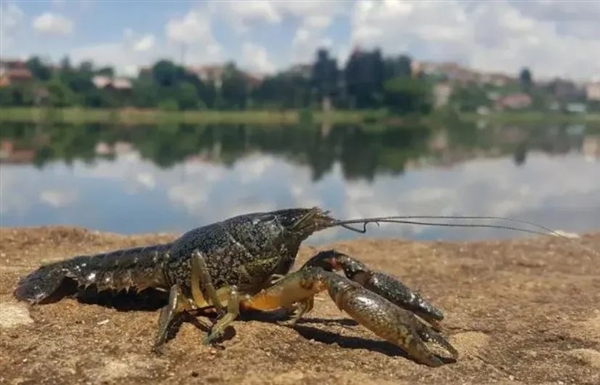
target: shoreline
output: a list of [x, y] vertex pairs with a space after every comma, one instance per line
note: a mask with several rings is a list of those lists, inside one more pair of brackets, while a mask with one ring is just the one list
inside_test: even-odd
[[180, 111], [172, 112], [156, 110], [120, 109], [115, 110], [67, 108], [60, 110], [48, 110], [30, 107], [3, 107], [0, 116], [0, 122], [44, 122], [48, 121], [73, 124], [99, 123], [108, 124], [140, 125], [161, 123], [198, 124], [251, 124], [274, 125], [323, 124], [381, 124], [398, 125], [423, 124], [448, 124], [448, 120], [455, 120], [457, 124], [479, 122], [513, 124], [533, 124], [550, 123], [554, 124], [579, 123], [600, 124], [600, 113], [572, 114], [537, 112], [518, 112], [492, 113], [488, 115], [481, 115], [474, 113], [465, 113], [457, 115], [453, 118], [447, 118], [439, 114], [434, 114], [427, 116], [414, 116], [398, 117], [390, 116], [381, 111], [348, 111], [340, 110], [325, 114], [318, 111], [307, 112], [294, 110], [278, 111], [249, 110], [245, 111]]

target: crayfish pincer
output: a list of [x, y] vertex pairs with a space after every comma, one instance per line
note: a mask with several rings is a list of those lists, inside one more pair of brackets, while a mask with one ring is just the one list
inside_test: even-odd
[[268, 311], [283, 308], [296, 311], [293, 323], [313, 308], [315, 294], [326, 291], [339, 308], [378, 336], [400, 347], [416, 361], [431, 366], [441, 366], [442, 360], [429, 351], [425, 343], [434, 342], [446, 349], [456, 359], [459, 353], [440, 334], [439, 322], [443, 320], [443, 313], [396, 279], [383, 273], [373, 271], [353, 257], [333, 250], [318, 253], [296, 271], [290, 274], [301, 243], [315, 232], [337, 226], [364, 232], [349, 225], [359, 223], [365, 225], [370, 222], [413, 223], [394, 217], [347, 220], [336, 220], [320, 208], [294, 208], [237, 216], [188, 231], [171, 243], [119, 250], [91, 256], [80, 256], [42, 266], [19, 281], [13, 294], [19, 299], [34, 304], [43, 303], [68, 281], [76, 283], [65, 293], [72, 296], [81, 287], [95, 286], [97, 290], [141, 290], [152, 288], [169, 292], [168, 304], [161, 309], [153, 350], [159, 354], [165, 348], [167, 332], [175, 320], [185, 313], [199, 309], [216, 310], [216, 321], [204, 339], [205, 344], [215, 343], [244, 310]]

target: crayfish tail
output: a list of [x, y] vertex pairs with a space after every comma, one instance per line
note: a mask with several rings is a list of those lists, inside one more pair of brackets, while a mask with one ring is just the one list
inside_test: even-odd
[[65, 280], [72, 275], [72, 268], [74, 260], [66, 260], [42, 266], [19, 280], [13, 292], [14, 296], [19, 300], [35, 304], [45, 302], [55, 295], [63, 297], [75, 294], [78, 291], [76, 285], [65, 285]]
[[98, 291], [111, 290], [119, 291], [132, 288], [138, 291], [151, 287], [155, 288], [164, 285], [163, 263], [167, 256], [169, 244], [118, 250], [107, 253], [88, 256], [80, 256], [42, 266], [20, 280], [14, 291], [14, 295], [17, 299], [33, 303], [47, 302], [50, 296], [64, 297], [76, 294], [81, 287], [86, 288], [93, 285]]

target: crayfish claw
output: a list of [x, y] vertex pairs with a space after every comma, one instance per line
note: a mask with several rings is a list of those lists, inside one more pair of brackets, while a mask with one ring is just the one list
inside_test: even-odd
[[438, 331], [442, 330], [438, 322], [444, 319], [444, 313], [426, 300], [417, 292], [411, 289], [398, 279], [384, 273], [372, 270], [362, 262], [353, 257], [333, 249], [320, 252], [311, 258], [305, 263], [304, 267], [319, 267], [327, 271], [342, 270], [345, 276], [351, 280], [358, 283], [367, 289], [383, 297], [394, 304], [419, 316], [428, 322]]
[[393, 303], [387, 299], [355, 282], [344, 277], [330, 273], [327, 277], [329, 294], [340, 309], [346, 312], [359, 323], [380, 337], [402, 348], [411, 358], [420, 363], [433, 367], [442, 366], [444, 362], [430, 351], [425, 342], [435, 342], [447, 349], [454, 358], [458, 357], [458, 351], [436, 331], [424, 323], [411, 312]]

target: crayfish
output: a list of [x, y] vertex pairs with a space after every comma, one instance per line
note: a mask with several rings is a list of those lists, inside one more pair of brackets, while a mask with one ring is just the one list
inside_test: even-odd
[[[214, 344], [244, 310], [267, 311], [285, 309], [293, 311], [292, 325], [314, 307], [314, 296], [325, 290], [338, 307], [376, 335], [400, 347], [417, 362], [431, 366], [439, 366], [445, 363], [428, 349], [426, 342], [434, 342], [442, 346], [456, 359], [459, 353], [441, 334], [440, 323], [444, 317], [442, 312], [397, 279], [384, 273], [373, 270], [355, 258], [336, 250], [320, 251], [297, 270], [291, 273], [301, 243], [315, 232], [338, 226], [365, 233], [367, 223], [382, 222], [428, 224], [401, 219], [433, 217], [393, 217], [347, 220], [338, 220], [317, 207], [287, 209], [241, 215], [191, 230], [170, 243], [120, 250], [89, 256], [80, 256], [42, 266], [20, 280], [14, 292], [17, 298], [34, 304], [42, 303], [67, 280], [75, 281], [77, 287], [95, 286], [99, 290], [141, 290], [152, 288], [169, 292], [168, 304], [161, 309], [153, 351], [162, 354], [170, 325], [182, 314], [199, 309], [211, 309], [217, 312], [216, 321], [203, 340], [205, 344]], [[362, 230], [349, 226], [359, 223], [366, 227]], [[469, 225], [485, 227], [511, 227], [484, 225]]]

